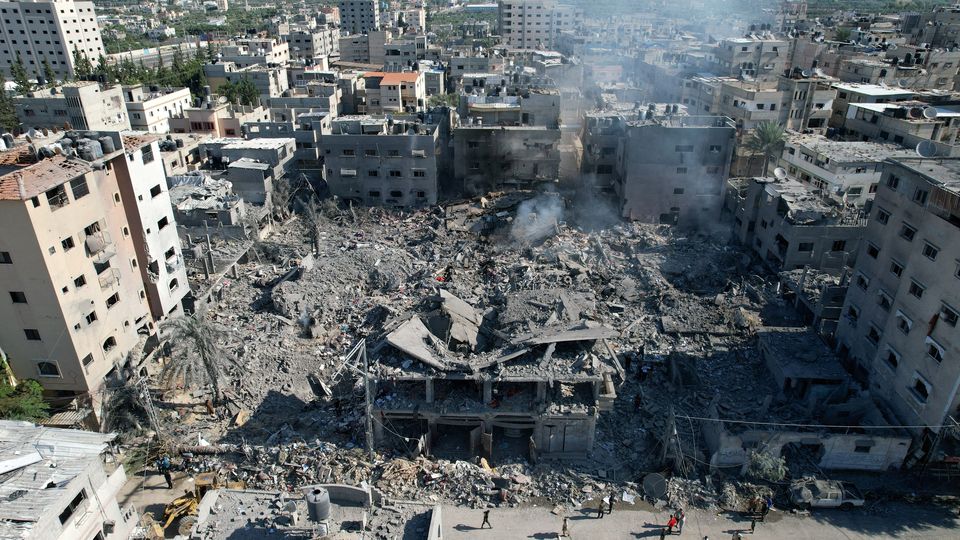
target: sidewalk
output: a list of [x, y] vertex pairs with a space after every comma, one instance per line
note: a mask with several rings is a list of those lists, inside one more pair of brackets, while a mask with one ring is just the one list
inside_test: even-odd
[[[712, 540], [729, 540], [734, 532], [740, 531], [746, 540], [808, 540], [843, 539], [851, 540], [900, 539], [960, 539], [960, 523], [953, 508], [889, 503], [871, 511], [859, 509], [847, 512], [836, 510], [815, 511], [812, 516], [801, 516], [775, 511], [770, 514], [765, 523], [757, 523], [756, 534], [750, 535], [750, 521], [729, 514], [717, 515], [691, 509], [686, 510], [687, 522], [682, 535], [673, 535], [666, 538], [702, 540], [705, 535]], [[551, 514], [548, 508], [527, 508], [491, 509], [490, 519], [494, 528], [480, 530], [483, 511], [444, 505], [442, 515], [444, 540], [473, 539], [555, 539], [562, 525], [562, 517]], [[596, 506], [589, 502], [586, 509], [570, 514], [569, 524], [572, 540], [594, 540], [648, 538], [657, 539], [668, 518], [668, 511], [657, 513], [616, 505], [613, 513], [600, 519], [595, 518]]]

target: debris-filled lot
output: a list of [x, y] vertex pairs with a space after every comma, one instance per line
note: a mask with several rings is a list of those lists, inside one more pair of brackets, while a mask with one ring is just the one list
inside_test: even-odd
[[[682, 417], [704, 417], [713, 400], [724, 419], [756, 418], [756, 411], [786, 421], [806, 419], [805, 409], [781, 399], [757, 352], [756, 330], [762, 326], [800, 324], [792, 310], [774, 296], [774, 283], [748, 253], [723, 237], [685, 236], [664, 226], [617, 222], [597, 226], [568, 212], [559, 196], [514, 192], [411, 213], [374, 209], [339, 209], [331, 205], [290, 218], [252, 246], [250, 254], [217, 281], [195, 272], [197, 281], [218, 283], [218, 300], [205, 307], [223, 357], [222, 404], [204, 407], [207, 391], [188, 395], [174, 390], [157, 395], [158, 413], [171, 445], [186, 453], [188, 470], [216, 470], [255, 489], [288, 491], [314, 483], [372, 484], [393, 500], [444, 501], [478, 508], [493, 504], [537, 504], [575, 506], [613, 489], [641, 496], [646, 475], [666, 472], [664, 442], [672, 412], [688, 479], [673, 477], [664, 495], [667, 503], [736, 508], [760, 493], [736, 493], [736, 487], [698, 480], [711, 459], [702, 444], [701, 425]], [[615, 386], [616, 400], [598, 415], [592, 451], [574, 459], [537, 459], [517, 454], [501, 461], [417, 455], [418, 441], [387, 425], [372, 461], [366, 450], [362, 361], [346, 354], [362, 338], [366, 339], [369, 361], [384, 370], [410, 368], [416, 361], [404, 356], [388, 339], [389, 333], [452, 296], [477, 324], [456, 326], [446, 346], [432, 349], [441, 356], [455, 349], [465, 365], [489, 362], [487, 352], [530, 342], [546, 328], [603, 328], [602, 340], [569, 353], [563, 371], [599, 369]], [[379, 405], [396, 397], [383, 387], [373, 398]], [[557, 368], [542, 364], [544, 380], [557, 378]], [[170, 343], [168, 353], [185, 354], [186, 343]], [[486, 321], [496, 321], [492, 331], [475, 331]], [[415, 369], [431, 371], [430, 364], [416, 364]]]

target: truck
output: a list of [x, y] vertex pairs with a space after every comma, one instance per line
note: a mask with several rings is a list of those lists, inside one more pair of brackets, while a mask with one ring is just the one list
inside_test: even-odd
[[861, 492], [855, 485], [849, 482], [832, 480], [804, 479], [791, 484], [790, 497], [792, 503], [802, 508], [838, 508], [846, 510], [865, 505], [865, 501]]

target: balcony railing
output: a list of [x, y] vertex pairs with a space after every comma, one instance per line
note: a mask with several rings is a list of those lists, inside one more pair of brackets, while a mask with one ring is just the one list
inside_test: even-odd
[[99, 276], [99, 282], [102, 289], [107, 289], [118, 284], [120, 279], [120, 273], [118, 269], [114, 268], [109, 268], [103, 273]]

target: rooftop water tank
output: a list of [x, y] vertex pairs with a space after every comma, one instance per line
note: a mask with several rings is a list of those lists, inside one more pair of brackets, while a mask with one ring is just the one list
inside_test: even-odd
[[320, 486], [311, 490], [306, 496], [307, 509], [310, 520], [316, 522], [320, 522], [329, 519], [330, 515], [331, 505], [328, 491]]

